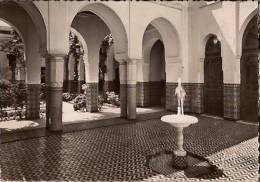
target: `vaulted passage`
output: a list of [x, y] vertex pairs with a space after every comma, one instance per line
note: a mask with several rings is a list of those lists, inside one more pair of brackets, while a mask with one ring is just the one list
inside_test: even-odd
[[165, 69], [165, 64], [164, 47], [163, 43], [159, 40], [157, 41], [156, 41], [151, 50], [150, 57], [150, 70], [149, 74], [150, 80], [150, 104], [153, 105], [165, 105], [165, 89], [166, 83], [165, 78], [166, 80]]
[[216, 116], [223, 116], [223, 75], [222, 64], [221, 49], [221, 45], [220, 41], [218, 41], [216, 36], [214, 34], [213, 36], [209, 38], [206, 44], [205, 53], [204, 74], [205, 83], [204, 90], [204, 99], [205, 97], [204, 103], [205, 113], [208, 114]]
[[240, 111], [241, 109], [241, 119], [244, 120], [255, 122], [257, 122], [257, 109], [258, 87], [258, 78], [257, 80], [258, 72], [258, 45], [257, 36], [256, 17], [254, 17], [249, 23], [244, 34], [243, 39], [242, 51], [241, 64], [241, 94], [240, 98], [241, 106]]

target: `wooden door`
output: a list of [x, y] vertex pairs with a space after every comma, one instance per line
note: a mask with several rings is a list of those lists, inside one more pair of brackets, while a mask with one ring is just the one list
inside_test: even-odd
[[205, 54], [204, 71], [204, 110], [206, 114], [217, 116], [223, 116], [223, 75], [222, 66], [221, 49], [221, 45], [219, 41], [215, 43], [214, 42], [214, 36], [207, 41]]
[[258, 78], [257, 80], [258, 74], [258, 46], [257, 35], [256, 22], [256, 18], [253, 18], [248, 25], [248, 26], [243, 37], [242, 54], [240, 68], [241, 66], [241, 82], [240, 107], [241, 119], [244, 120], [253, 122], [257, 122], [258, 109], [257, 105], [258, 95]]

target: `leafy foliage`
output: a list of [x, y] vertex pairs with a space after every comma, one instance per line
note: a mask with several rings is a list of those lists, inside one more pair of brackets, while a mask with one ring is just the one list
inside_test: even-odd
[[63, 100], [63, 101], [68, 102], [73, 101], [71, 100], [75, 99], [76, 95], [77, 96], [76, 94], [68, 93], [64, 93], [62, 94]]
[[14, 97], [14, 102], [13, 104], [15, 108], [20, 107], [22, 110], [25, 104], [27, 95], [26, 91], [26, 87], [25, 83], [21, 82], [18, 83], [14, 84], [12, 84], [12, 90]]
[[79, 94], [74, 100], [74, 102], [73, 107], [75, 111], [79, 111], [78, 110], [82, 111], [86, 111], [86, 108], [87, 102], [85, 94]]
[[14, 99], [13, 101], [14, 95], [11, 89], [11, 83], [7, 80], [0, 80], [0, 109], [2, 112], [3, 108], [5, 108], [11, 106], [14, 101]]
[[[27, 95], [26, 92], [26, 88], [25, 83], [21, 82], [22, 83], [15, 83], [13, 84], [6, 80], [0, 80], [0, 116], [1, 118], [6, 117], [12, 117], [14, 114], [15, 113], [15, 116], [22, 118], [24, 115], [23, 110], [26, 100]], [[11, 107], [15, 109], [15, 112], [7, 113], [9, 112], [4, 111], [3, 109], [8, 107]]]
[[106, 92], [106, 99], [107, 103], [117, 106], [120, 106], [120, 102], [119, 95], [115, 94], [115, 92]]

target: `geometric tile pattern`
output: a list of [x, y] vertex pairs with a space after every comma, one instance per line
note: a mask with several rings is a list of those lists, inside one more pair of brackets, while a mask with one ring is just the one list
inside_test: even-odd
[[238, 120], [240, 117], [240, 84], [224, 84], [224, 117], [229, 119]]
[[136, 90], [137, 97], [136, 95], [137, 101], [137, 106], [144, 107], [146, 107], [150, 105], [150, 97], [149, 82], [137, 82], [137, 92]]
[[150, 99], [150, 105], [161, 105], [161, 97], [165, 91], [165, 81], [150, 81], [149, 83]]
[[187, 178], [183, 171], [180, 171], [171, 175], [166, 176], [160, 175], [154, 176], [148, 179], [143, 180], [145, 181], [151, 181], [149, 182], [156, 181], [185, 181], [189, 182], [198, 181], [214, 181], [218, 182], [227, 181], [239, 181], [254, 182], [258, 181], [259, 175], [258, 170], [259, 166], [258, 159], [258, 150], [259, 144], [256, 136], [255, 138], [245, 141], [239, 144], [226, 149], [220, 151], [207, 157], [211, 162], [223, 171], [224, 175], [216, 179], [209, 179]]
[[[70, 180], [111, 181], [130, 181], [134, 180], [163, 181], [183, 180], [186, 177], [180, 172], [174, 173], [172, 177], [160, 175], [152, 170], [147, 163], [147, 157], [162, 151], [174, 151], [176, 148], [175, 129], [169, 125], [160, 121], [158, 112], [156, 115], [148, 114], [129, 124], [117, 125], [80, 131], [71, 133], [59, 134], [44, 137], [1, 144], [0, 151], [1, 180]], [[257, 159], [255, 161], [257, 146], [254, 144], [245, 142], [245, 145], [238, 145], [230, 151], [224, 149], [235, 145], [241, 142], [257, 136], [257, 126], [238, 123], [204, 117], [198, 117], [200, 122], [184, 129], [184, 149], [195, 154], [208, 158], [214, 165], [223, 170], [227, 177], [224, 179], [256, 179], [255, 171]], [[230, 156], [234, 151], [242, 158]], [[228, 155], [223, 157], [223, 152]], [[246, 175], [248, 171], [250, 175]]]
[[26, 87], [27, 85], [26, 94], [27, 92], [26, 109], [26, 118], [29, 119], [34, 119], [39, 118], [40, 106], [40, 93], [41, 85], [39, 84], [27, 84]]
[[[203, 111], [203, 84], [201, 83], [183, 83], [182, 86], [184, 87], [186, 94], [186, 96], [184, 102], [184, 111], [187, 113], [202, 113]], [[177, 98], [175, 94], [175, 88], [176, 88], [178, 84], [176, 83], [166, 83], [166, 107], [167, 109], [172, 111], [176, 111], [177, 105]]]
[[86, 91], [87, 107], [87, 111], [90, 112], [96, 112], [98, 109], [98, 83], [86, 83], [86, 84], [88, 88]]
[[165, 81], [152, 81], [148, 82], [137, 82], [137, 106], [145, 107], [147, 106], [158, 105], [162, 105], [163, 103], [161, 99], [163, 97], [165, 97]]
[[203, 88], [204, 84], [202, 83], [190, 83], [192, 89], [191, 90], [191, 96], [192, 94], [191, 101], [191, 108], [192, 106], [191, 111], [194, 113], [203, 113], [204, 110], [203, 106], [204, 107], [203, 95], [204, 91], [203, 93]]
[[[167, 82], [166, 85], [166, 109], [172, 111], [177, 111], [177, 105], [178, 107], [177, 99], [175, 95], [175, 90], [178, 85], [177, 83], [171, 83]], [[184, 101], [187, 102], [187, 99]], [[185, 90], [186, 92], [186, 89]]]

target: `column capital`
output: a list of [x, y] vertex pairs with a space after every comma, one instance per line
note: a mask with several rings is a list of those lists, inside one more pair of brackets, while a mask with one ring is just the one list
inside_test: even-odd
[[124, 60], [118, 60], [116, 61], [120, 64], [118, 65], [126, 65], [127, 63], [127, 61], [123, 59]]
[[63, 82], [64, 64], [64, 60], [66, 55], [64, 54], [47, 54], [46, 57], [46, 77], [46, 82], [49, 88], [50, 87], [61, 87], [63, 86]]
[[127, 58], [127, 63], [128, 65], [133, 64], [137, 64], [137, 62], [142, 62], [143, 59], [132, 58], [132, 60], [130, 57], [128, 60]]
[[236, 55], [236, 60], [239, 61], [240, 61], [242, 56], [240, 55]]
[[178, 56], [167, 56], [169, 57], [165, 57], [165, 62], [168, 63], [180, 63], [181, 62], [181, 58]]
[[53, 61], [57, 62], [61, 62], [62, 60], [62, 63], [67, 56], [67, 54], [45, 54], [44, 56], [46, 59], [46, 61], [53, 62]]

